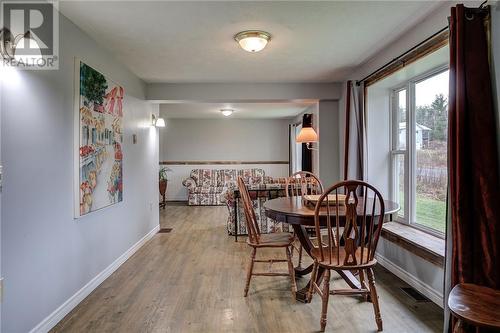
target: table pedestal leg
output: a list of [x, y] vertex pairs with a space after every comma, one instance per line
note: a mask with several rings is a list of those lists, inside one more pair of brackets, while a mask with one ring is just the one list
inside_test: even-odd
[[[295, 233], [301, 244], [304, 250], [311, 256], [311, 252], [313, 245], [308, 235], [306, 229], [302, 225], [294, 224], [293, 226]], [[361, 285], [358, 279], [354, 275], [351, 271], [345, 270], [347, 271], [337, 271], [340, 275], [352, 289], [359, 289]], [[297, 291], [296, 296], [296, 300], [305, 303], [307, 302], [307, 292], [309, 288], [311, 281], [309, 281], [307, 285], [303, 288]], [[296, 276], [303, 276], [308, 274], [312, 272], [313, 265], [312, 264], [305, 268], [297, 267], [296, 266], [295, 271]], [[316, 279], [316, 283], [320, 283], [321, 279], [323, 278], [324, 270], [322, 267], [319, 267], [318, 272]]]

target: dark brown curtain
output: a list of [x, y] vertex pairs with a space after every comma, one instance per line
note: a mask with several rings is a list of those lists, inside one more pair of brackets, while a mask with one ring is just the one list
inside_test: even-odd
[[[312, 150], [308, 149], [305, 142], [302, 145], [302, 171], [305, 171], [312, 172]], [[307, 127], [312, 127], [312, 114], [304, 114], [303, 117], [302, 124], [302, 128]]]
[[452, 230], [451, 287], [459, 283], [467, 282], [500, 289], [500, 185], [496, 125], [493, 103], [493, 97], [489, 61], [489, 50], [486, 25], [489, 19], [489, 8], [481, 9], [466, 8], [462, 5], [451, 8], [450, 27], [450, 79], [449, 102], [449, 161], [451, 226]]

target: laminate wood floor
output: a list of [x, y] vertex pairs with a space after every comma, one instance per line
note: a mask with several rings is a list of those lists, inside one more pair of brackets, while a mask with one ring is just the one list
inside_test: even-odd
[[[248, 298], [243, 297], [245, 275], [250, 249], [241, 237], [237, 244], [232, 237], [228, 237], [225, 227], [227, 207], [191, 207], [175, 205], [160, 211], [161, 227], [173, 228], [171, 233], [158, 234], [105, 281], [54, 328], [52, 332], [262, 332], [314, 332], [319, 330], [320, 300], [317, 294], [309, 305], [292, 301], [288, 277], [253, 277]], [[375, 271], [385, 332], [442, 332], [443, 310], [432, 303], [415, 303], [399, 289], [408, 286], [379, 265]], [[371, 303], [362, 302], [359, 298], [347, 296], [332, 296], [329, 303], [327, 332], [375, 332], [376, 326]], [[331, 286], [345, 286], [344, 282], [335, 273]], [[284, 250], [277, 253], [261, 251], [258, 255], [265, 257], [274, 254], [284, 256]], [[308, 278], [299, 278], [298, 283], [299, 288], [307, 283]], [[283, 264], [275, 269], [287, 269]]]

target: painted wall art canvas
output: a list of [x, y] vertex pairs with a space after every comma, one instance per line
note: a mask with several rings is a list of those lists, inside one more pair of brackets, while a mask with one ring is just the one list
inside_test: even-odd
[[122, 168], [123, 154], [122, 150], [123, 134], [123, 107], [124, 89], [97, 70], [81, 61], [77, 60], [76, 67], [78, 77], [77, 88], [78, 93], [77, 104], [77, 131], [75, 139], [78, 144], [78, 148], [76, 161], [78, 177], [75, 213], [76, 218], [97, 210], [123, 201], [123, 175]]

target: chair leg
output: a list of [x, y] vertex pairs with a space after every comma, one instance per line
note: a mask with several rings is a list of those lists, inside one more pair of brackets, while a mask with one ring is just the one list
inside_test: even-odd
[[256, 248], [254, 247], [253, 246], [252, 250], [250, 262], [248, 267], [246, 283], [244, 291], [244, 297], [248, 297], [247, 296], [249, 289], [250, 282], [253, 271], [253, 269], [256, 253]]
[[319, 265], [318, 264], [315, 259], [313, 266], [310, 283], [308, 291], [306, 296], [308, 304], [310, 301], [311, 303], [312, 296], [314, 293], [315, 292], [314, 285], [316, 283], [316, 279]]
[[302, 262], [302, 257], [303, 249], [302, 245], [298, 245], [301, 247], [299, 247], [298, 256], [298, 266], [297, 266], [299, 269], [303, 267], [301, 266]]
[[324, 275], [323, 281], [322, 298], [322, 311], [320, 321], [321, 328], [320, 331], [323, 332], [325, 331], [327, 321], [327, 317], [328, 301], [330, 293], [329, 291], [330, 275], [330, 270], [326, 268]]
[[[292, 288], [292, 295], [294, 302], [296, 298], [296, 296], [297, 288], [295, 278], [295, 269], [294, 269], [292, 260], [291, 256], [291, 252], [289, 247], [286, 247], [286, 253], [288, 265], [289, 274], [291, 282]], [[294, 247], [292, 246], [291, 246], [292, 248]]]
[[382, 319], [381, 317], [378, 299], [375, 283], [373, 271], [370, 267], [369, 269], [368, 267], [367, 272], [369, 284], [370, 289], [371, 299], [374, 309], [376, 324], [377, 322], [378, 331], [382, 331], [383, 329]]
[[[359, 272], [359, 277], [361, 288], [365, 288], [366, 284], [365, 283], [365, 274], [363, 269], [360, 269]], [[365, 292], [365, 294], [363, 294], [363, 298], [365, 302], [368, 301], [368, 296]]]

